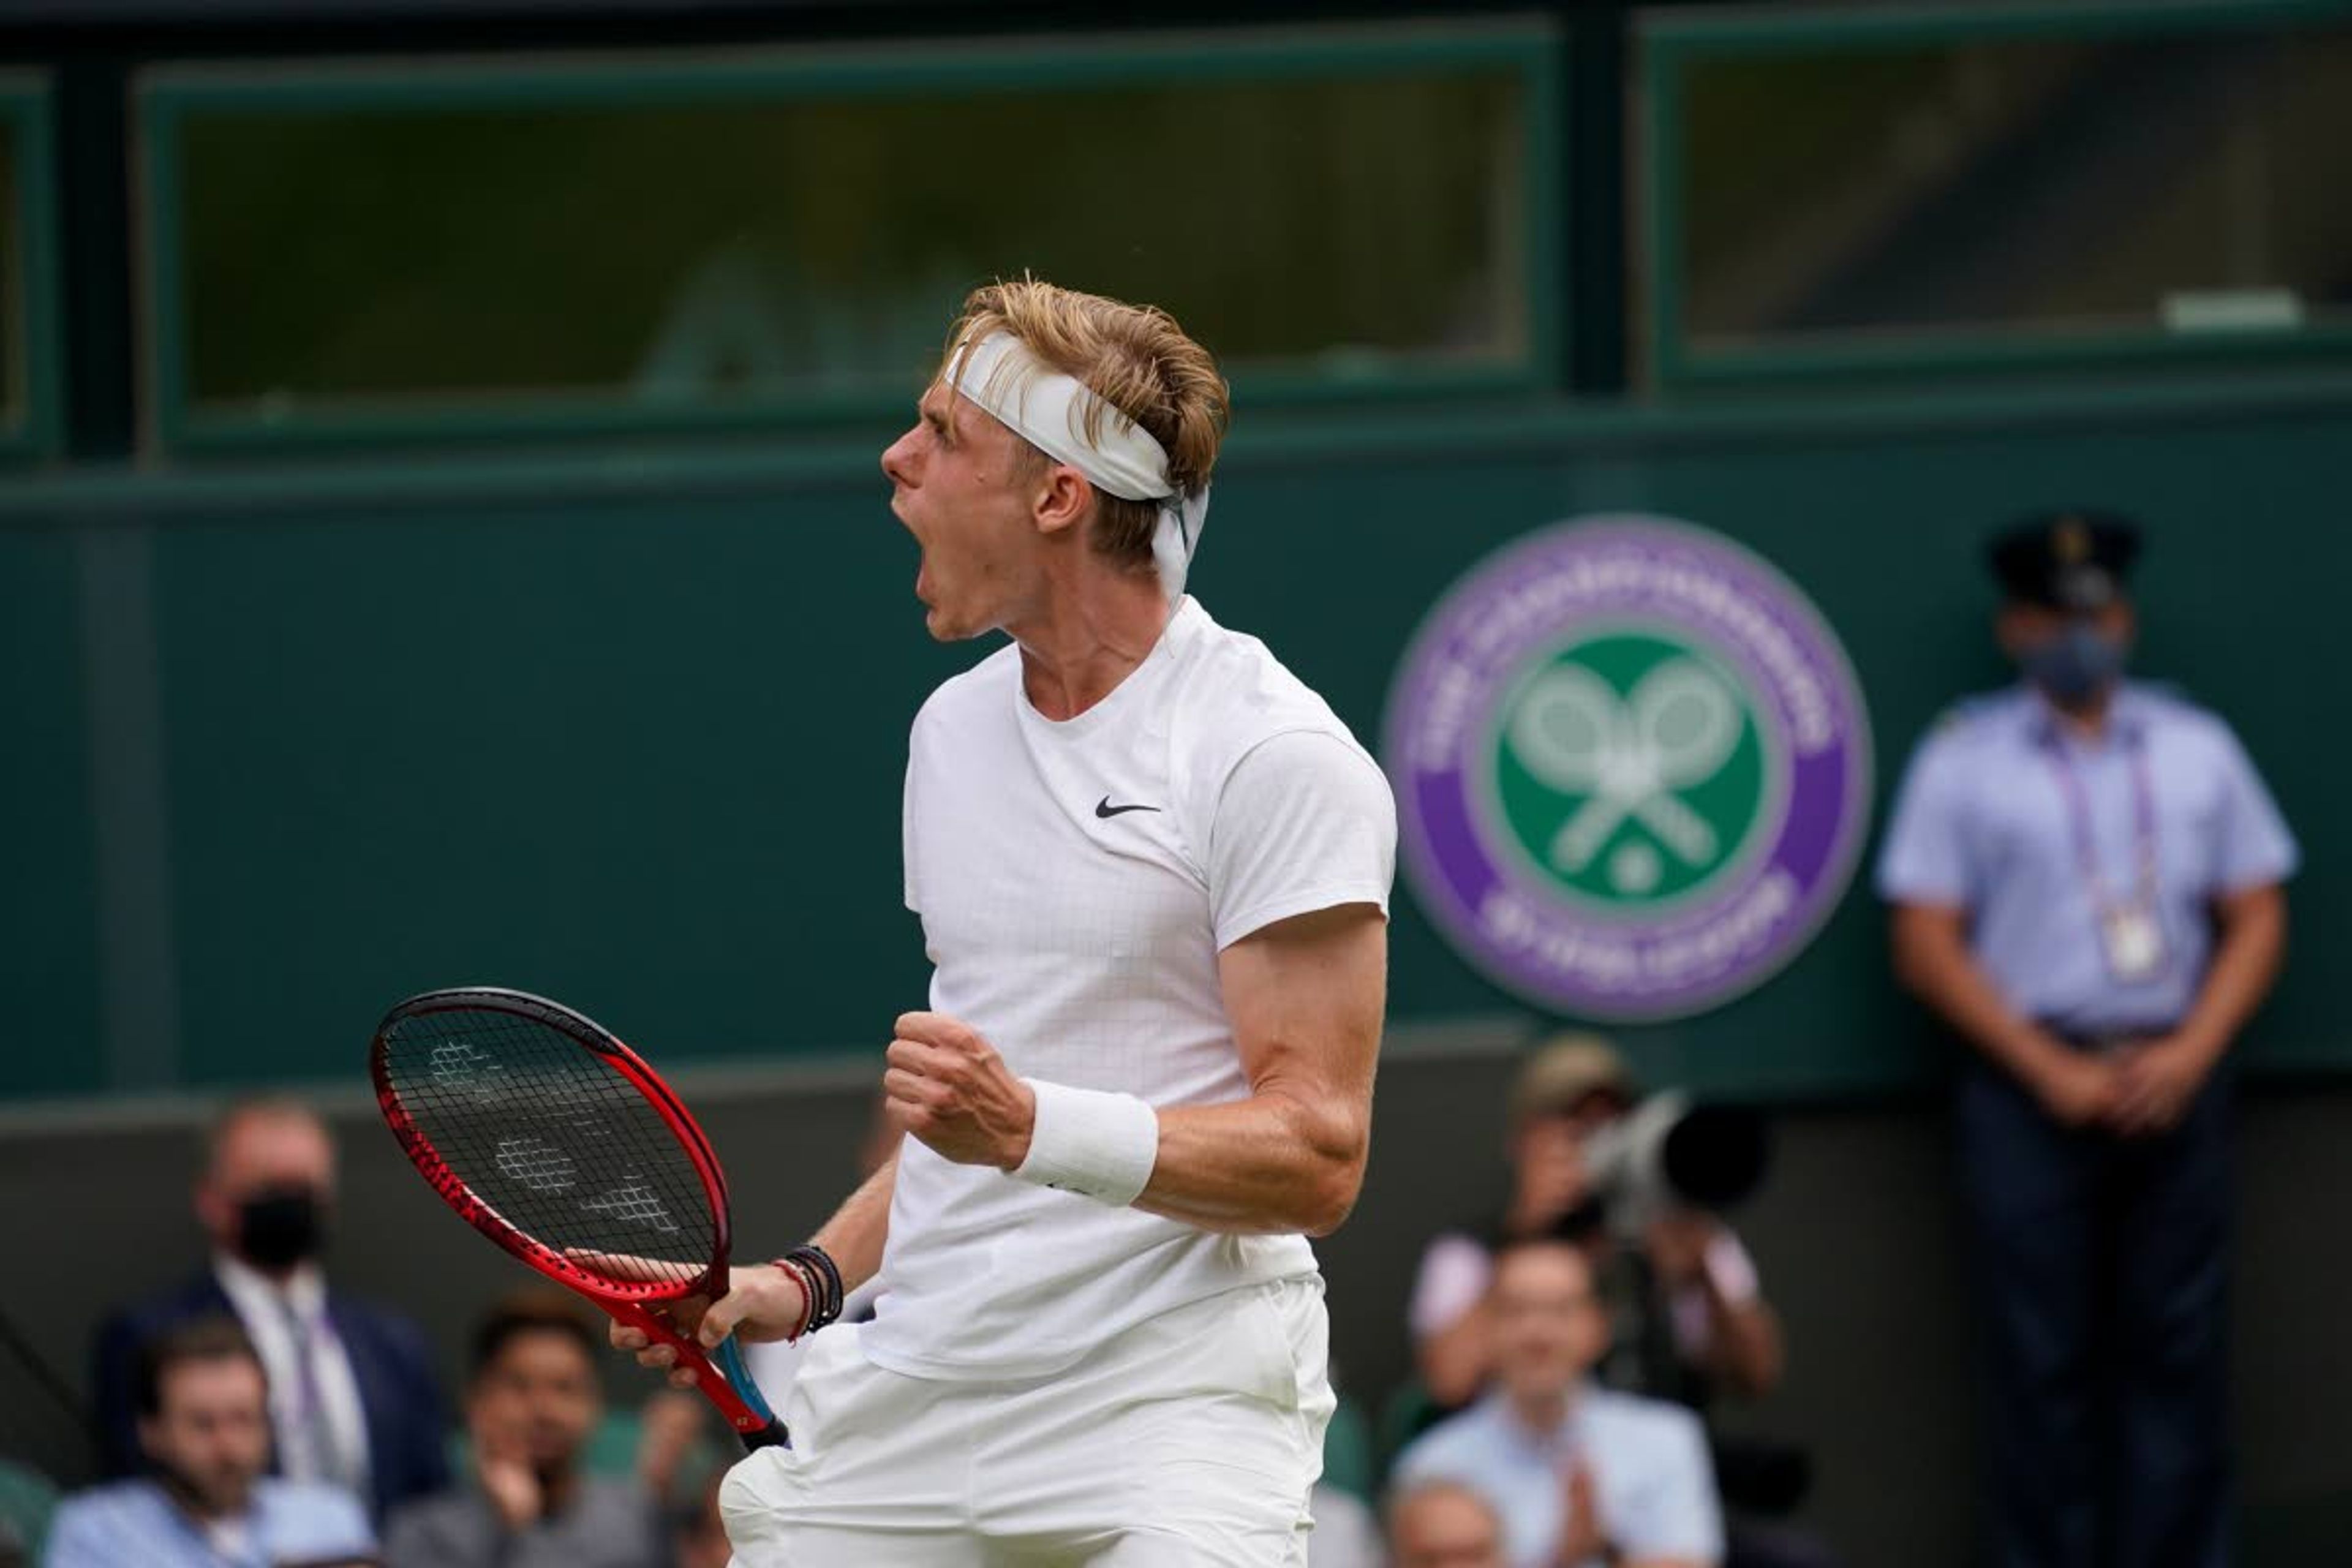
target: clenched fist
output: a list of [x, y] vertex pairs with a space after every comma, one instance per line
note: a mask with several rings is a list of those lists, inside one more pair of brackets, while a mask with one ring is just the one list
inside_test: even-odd
[[883, 1081], [887, 1115], [892, 1124], [953, 1163], [1015, 1169], [1027, 1157], [1035, 1114], [1035, 1094], [1013, 1074], [991, 1045], [969, 1026], [943, 1014], [913, 1011], [898, 1018]]

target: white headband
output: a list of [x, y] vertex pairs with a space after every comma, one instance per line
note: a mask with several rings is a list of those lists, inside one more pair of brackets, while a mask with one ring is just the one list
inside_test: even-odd
[[949, 376], [954, 390], [1053, 458], [1076, 468], [1098, 489], [1124, 500], [1160, 501], [1152, 550], [1163, 589], [1171, 604], [1178, 601], [1205, 521], [1208, 489], [1186, 497], [1170, 481], [1167, 454], [1155, 438], [1081, 382], [1044, 363], [1010, 332], [1001, 331], [959, 345], [950, 357]]

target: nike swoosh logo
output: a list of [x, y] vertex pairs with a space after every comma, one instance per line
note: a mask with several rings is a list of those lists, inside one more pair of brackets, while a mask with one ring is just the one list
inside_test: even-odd
[[1094, 814], [1099, 818], [1107, 819], [1126, 813], [1141, 811], [1157, 812], [1161, 808], [1152, 805], [1140, 804], [1112, 805], [1108, 796], [1105, 795], [1097, 804]]

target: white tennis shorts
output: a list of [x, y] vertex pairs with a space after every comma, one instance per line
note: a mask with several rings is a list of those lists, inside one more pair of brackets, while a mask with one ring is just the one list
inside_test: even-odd
[[1323, 1435], [1335, 1403], [1327, 1377], [1328, 1326], [1319, 1276], [1234, 1290], [1162, 1314], [1114, 1339], [1055, 1377], [1013, 1384], [910, 1379], [868, 1363], [854, 1330], [816, 1335], [782, 1410], [793, 1445], [749, 1455], [728, 1474], [719, 1499], [738, 1568], [1287, 1568], [1306, 1563], [1308, 1494], [1320, 1472]]

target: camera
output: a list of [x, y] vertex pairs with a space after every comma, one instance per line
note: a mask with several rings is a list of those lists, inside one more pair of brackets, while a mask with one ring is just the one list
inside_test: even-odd
[[1682, 1091], [1666, 1091], [1648, 1096], [1622, 1115], [1594, 1130], [1585, 1142], [1585, 1157], [1593, 1187], [1601, 1196], [1611, 1227], [1621, 1235], [1637, 1238], [1673, 1207], [1719, 1211], [1737, 1205], [1762, 1184], [1769, 1164], [1770, 1142], [1764, 1117], [1750, 1109], [1696, 1104]]

